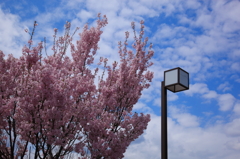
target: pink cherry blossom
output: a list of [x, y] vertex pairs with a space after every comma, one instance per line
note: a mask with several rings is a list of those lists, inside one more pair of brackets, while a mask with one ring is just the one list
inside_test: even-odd
[[[138, 101], [143, 90], [149, 87], [154, 74], [147, 69], [153, 64], [150, 60], [154, 52], [151, 50], [152, 44], [147, 52], [145, 49], [148, 39], [142, 40], [144, 33], [143, 28], [143, 21], [141, 21], [141, 30], [138, 37], [136, 35], [134, 22], [132, 24], [135, 42], [132, 50], [127, 49], [129, 32], [126, 32], [126, 38], [123, 44], [119, 41], [119, 61], [114, 61], [112, 65], [108, 65], [108, 59], [101, 57], [97, 66], [94, 62], [94, 58], [99, 48], [98, 44], [102, 33], [102, 28], [107, 25], [107, 16], [102, 17], [98, 14], [97, 26], [89, 28], [88, 25], [85, 25], [76, 44], [73, 44], [70, 32], [71, 23], [67, 22], [65, 26], [66, 31], [65, 35], [57, 38], [57, 28], [54, 29], [54, 37], [53, 54], [45, 57], [42, 56], [43, 45], [40, 41], [37, 46], [31, 48], [33, 32], [29, 41], [29, 47], [24, 46], [22, 50], [22, 57], [16, 58], [11, 55], [5, 57], [4, 53], [0, 50], [0, 144], [0, 158], [5, 159], [23, 158], [30, 153], [36, 158], [62, 158], [71, 153], [78, 153], [84, 158], [123, 158], [123, 155], [130, 143], [139, 137], [147, 127], [150, 118], [149, 114], [138, 114], [132, 112], [133, 107]], [[68, 45], [71, 49], [71, 57], [66, 56], [66, 52]], [[99, 68], [104, 69], [103, 74], [99, 77], [98, 72]], [[35, 21], [34, 26], [34, 31], [37, 24]]]

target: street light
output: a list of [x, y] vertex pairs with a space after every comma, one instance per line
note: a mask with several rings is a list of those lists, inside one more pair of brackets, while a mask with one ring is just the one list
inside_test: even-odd
[[162, 81], [161, 92], [161, 159], [167, 159], [168, 157], [167, 137], [167, 89], [175, 93], [178, 92], [186, 90], [190, 89], [189, 88], [189, 73], [179, 67], [165, 71], [164, 72], [164, 81]]

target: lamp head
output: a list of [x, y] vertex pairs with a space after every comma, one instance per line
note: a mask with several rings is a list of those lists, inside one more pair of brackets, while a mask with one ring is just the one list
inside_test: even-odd
[[165, 87], [169, 90], [175, 93], [178, 92], [186, 90], [190, 89], [189, 88], [189, 73], [182, 69], [183, 68], [178, 67], [176, 68], [165, 71], [164, 72], [164, 77]]

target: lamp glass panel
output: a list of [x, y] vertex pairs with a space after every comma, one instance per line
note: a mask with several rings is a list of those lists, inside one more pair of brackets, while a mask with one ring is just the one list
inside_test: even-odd
[[189, 86], [189, 76], [188, 78], [189, 75], [185, 72], [181, 70], [180, 71], [180, 83], [188, 88]]
[[177, 83], [178, 81], [178, 70], [176, 69], [177, 70], [173, 70], [165, 72], [165, 86]]

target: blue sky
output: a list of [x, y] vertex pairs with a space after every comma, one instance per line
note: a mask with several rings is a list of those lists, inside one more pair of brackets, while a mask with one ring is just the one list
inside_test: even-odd
[[21, 48], [27, 41], [29, 37], [23, 30], [27, 28], [31, 31], [34, 20], [38, 22], [35, 38], [37, 42], [47, 37], [49, 54], [52, 42], [53, 28], [59, 28], [59, 36], [63, 31], [64, 21], [71, 21], [73, 29], [78, 26], [82, 28], [85, 22], [92, 26], [98, 12], [107, 15], [109, 24], [104, 28], [97, 57], [101, 56], [109, 58], [109, 61], [118, 60], [118, 48], [117, 41], [124, 40], [125, 30], [131, 33], [131, 21], [138, 22], [143, 19], [146, 27], [146, 35], [153, 44], [155, 54], [153, 59], [154, 65], [150, 68], [154, 73], [154, 79], [150, 88], [144, 91], [140, 100], [134, 107], [134, 111], [147, 113], [151, 113], [151, 119], [146, 132], [129, 146], [125, 154], [125, 159], [159, 159], [161, 148], [160, 129], [161, 118], [160, 113], [161, 83], [164, 71], [176, 67], [181, 67], [190, 73], [190, 90], [174, 94], [168, 91], [168, 125], [169, 159], [234, 159], [239, 158], [240, 154], [240, 39], [240, 0], [130, 0], [62, 0], [20, 0], [0, 0], [0, 49], [6, 54], [12, 54], [17, 57], [21, 55]]

